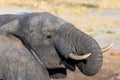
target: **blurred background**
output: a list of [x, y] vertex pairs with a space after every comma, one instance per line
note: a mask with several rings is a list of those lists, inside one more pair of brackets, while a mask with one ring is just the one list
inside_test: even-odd
[[14, 14], [30, 12], [41, 12], [46, 11], [52, 13], [57, 16], [62, 18], [67, 21], [72, 23], [74, 25], [79, 29], [85, 32], [90, 35], [95, 39], [97, 40], [101, 47], [103, 47], [110, 44], [110, 43], [114, 43], [114, 45], [110, 51], [106, 53], [104, 53], [104, 60], [103, 65], [99, 73], [94, 76], [90, 77], [83, 75], [77, 68], [75, 72], [72, 72], [68, 71], [68, 75], [66, 79], [63, 80], [67, 80], [109, 80], [120, 80], [120, 0], [0, 0], [0, 14], [6, 14], [10, 13]]

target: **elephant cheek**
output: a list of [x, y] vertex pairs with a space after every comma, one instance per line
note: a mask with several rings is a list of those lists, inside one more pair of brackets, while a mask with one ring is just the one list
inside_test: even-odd
[[85, 60], [79, 61], [76, 62], [76, 65], [82, 73], [88, 76], [92, 76], [96, 74], [100, 69], [102, 65], [103, 60], [102, 53], [97, 54], [97, 53], [93, 54], [89, 57], [89, 58]]
[[50, 69], [57, 68], [64, 68], [64, 66], [60, 64], [61, 59], [60, 59], [59, 55], [52, 45], [51, 46], [47, 48], [43, 48], [43, 47], [38, 51], [43, 53], [39, 54], [41, 56], [43, 57], [41, 57], [43, 62], [46, 67], [46, 68]]

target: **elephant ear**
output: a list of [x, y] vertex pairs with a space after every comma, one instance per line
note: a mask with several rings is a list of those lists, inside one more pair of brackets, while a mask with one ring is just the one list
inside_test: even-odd
[[9, 22], [5, 24], [0, 27], [0, 30], [2, 30], [2, 32], [6, 33], [8, 35], [12, 35], [18, 38], [18, 37], [21, 38], [22, 38], [23, 34], [22, 30], [22, 26], [20, 29], [19, 23], [19, 19], [15, 19], [11, 21], [9, 21]]
[[19, 23], [18, 19], [13, 19], [15, 20], [10, 21], [7, 23], [2, 25], [1, 28], [3, 30], [6, 32], [12, 32], [17, 30]]

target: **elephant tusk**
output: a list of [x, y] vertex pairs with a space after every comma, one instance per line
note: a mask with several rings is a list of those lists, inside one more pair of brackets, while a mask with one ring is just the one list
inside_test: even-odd
[[102, 53], [106, 52], [112, 47], [114, 43], [111, 43], [111, 44], [101, 49]]
[[67, 56], [70, 58], [76, 60], [84, 60], [88, 58], [91, 54], [91, 53], [79, 56], [72, 53], [71, 53]]

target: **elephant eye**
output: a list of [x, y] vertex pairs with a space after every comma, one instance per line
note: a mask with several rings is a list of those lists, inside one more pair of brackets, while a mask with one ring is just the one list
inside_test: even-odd
[[49, 35], [48, 34], [47, 39], [51, 39], [51, 37], [53, 36]]

